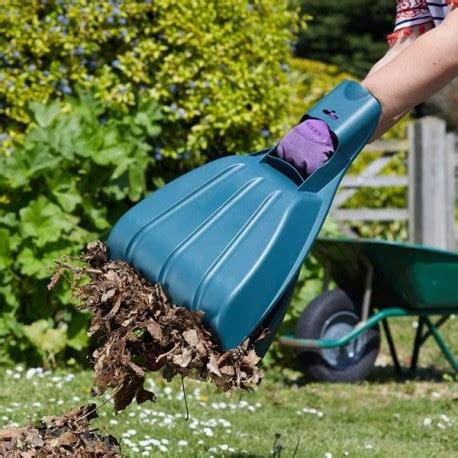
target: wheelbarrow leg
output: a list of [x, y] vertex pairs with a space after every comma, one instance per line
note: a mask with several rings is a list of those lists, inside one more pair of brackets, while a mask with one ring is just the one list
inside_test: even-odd
[[428, 317], [424, 317], [425, 324], [427, 325], [431, 334], [434, 338], [442, 351], [442, 352], [454, 370], [458, 372], [458, 362], [454, 358], [450, 350], [447, 345], [442, 336], [439, 332], [436, 326], [431, 321]]
[[374, 269], [373, 264], [367, 263], [367, 271], [365, 283], [365, 290], [363, 300], [361, 320], [362, 322], [366, 322], [369, 316], [369, 312], [371, 303], [372, 295], [372, 289], [373, 283]]
[[423, 317], [420, 316], [418, 322], [418, 326], [416, 332], [414, 344], [412, 354], [410, 369], [411, 372], [415, 372], [417, 368], [418, 357], [423, 340], [422, 337], [423, 328], [424, 324]]
[[331, 280], [331, 265], [329, 261], [326, 261], [324, 267], [324, 274], [322, 286], [322, 292], [325, 292], [329, 290], [329, 288]]
[[382, 323], [387, 340], [390, 352], [393, 362], [396, 374], [399, 376], [402, 376], [402, 370], [397, 354], [393, 338], [389, 327], [388, 322], [385, 318], [384, 320], [383, 318]]

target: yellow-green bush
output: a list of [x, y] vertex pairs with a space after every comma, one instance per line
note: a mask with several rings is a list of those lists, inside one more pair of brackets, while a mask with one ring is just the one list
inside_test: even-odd
[[288, 8], [288, 0], [163, 0], [159, 1], [21, 0], [3, 0], [0, 5], [0, 131], [7, 131], [9, 137], [3, 141], [3, 149], [8, 148], [12, 140], [30, 124], [27, 102], [36, 101], [43, 102], [73, 92], [77, 85], [94, 92], [105, 105], [126, 111], [140, 99], [152, 99], [161, 105], [166, 116], [162, 154], [171, 155], [185, 151], [193, 151], [197, 160], [204, 150], [210, 154], [219, 154], [264, 146], [267, 137], [279, 135], [285, 119], [283, 107], [292, 96], [285, 69], [297, 15]]
[[355, 79], [351, 74], [340, 71], [337, 66], [307, 59], [291, 58], [290, 65], [289, 80], [294, 92], [294, 96], [289, 102], [289, 109], [292, 117], [297, 119], [301, 117], [307, 109], [311, 107], [315, 102], [325, 96], [331, 90], [342, 81], [346, 79]]

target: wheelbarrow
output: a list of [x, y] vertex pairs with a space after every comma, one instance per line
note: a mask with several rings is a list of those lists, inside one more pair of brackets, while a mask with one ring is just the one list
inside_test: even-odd
[[[311, 252], [325, 268], [323, 293], [310, 303], [299, 318], [294, 335], [281, 336], [280, 344], [297, 348], [302, 367], [317, 381], [354, 382], [365, 378], [373, 368], [380, 346], [379, 322], [382, 325], [396, 372], [403, 374], [388, 321], [391, 317], [418, 317], [418, 322], [410, 362], [410, 371], [416, 370], [421, 347], [432, 336], [454, 371], [458, 371], [458, 362], [438, 329], [452, 316], [458, 313], [458, 254], [419, 245], [360, 239], [333, 239], [325, 238], [316, 240]], [[328, 290], [331, 277], [337, 285], [336, 289]]]

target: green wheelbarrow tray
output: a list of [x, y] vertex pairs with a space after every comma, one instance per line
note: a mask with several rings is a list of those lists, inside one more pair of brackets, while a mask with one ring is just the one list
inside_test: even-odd
[[[339, 239], [321, 238], [316, 241], [311, 252], [326, 269], [328, 278], [332, 277], [336, 284], [350, 296], [362, 303], [361, 321], [352, 331], [338, 339], [325, 340], [298, 339], [291, 336], [284, 336], [280, 339], [282, 344], [302, 348], [335, 348], [347, 345], [369, 329], [382, 321], [396, 368], [399, 366], [387, 319], [396, 316], [419, 316], [419, 325], [413, 351], [412, 363], [415, 367], [420, 347], [429, 336], [433, 336], [443, 353], [454, 369], [458, 371], [458, 361], [454, 359], [446, 343], [438, 331], [438, 327], [444, 323], [451, 315], [458, 313], [458, 254], [438, 249], [412, 244], [360, 239]], [[430, 320], [431, 316], [440, 316], [439, 321], [435, 324]], [[422, 331], [425, 325], [427, 331], [423, 336]]]

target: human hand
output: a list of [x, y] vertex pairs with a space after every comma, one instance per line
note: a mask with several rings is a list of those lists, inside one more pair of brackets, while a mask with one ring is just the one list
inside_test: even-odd
[[278, 157], [290, 163], [300, 172], [303, 177], [310, 175], [328, 160], [334, 154], [334, 147], [330, 130], [327, 124], [323, 120], [311, 118], [304, 121], [295, 127], [282, 138], [277, 148], [277, 153]]

